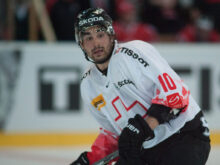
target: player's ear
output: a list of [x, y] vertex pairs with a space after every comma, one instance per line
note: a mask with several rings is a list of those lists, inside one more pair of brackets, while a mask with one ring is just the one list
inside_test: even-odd
[[81, 41], [80, 40], [79, 44], [82, 50], [85, 52], [85, 48], [83, 42]]
[[79, 44], [82, 49], [84, 49], [84, 46], [82, 41], [80, 41]]
[[115, 35], [110, 35], [110, 40], [113, 44], [115, 40]]

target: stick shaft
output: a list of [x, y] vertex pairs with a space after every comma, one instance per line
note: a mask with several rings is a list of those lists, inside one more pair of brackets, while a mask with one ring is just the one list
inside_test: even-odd
[[105, 165], [115, 158], [119, 156], [119, 154], [118, 150], [108, 155], [102, 159], [94, 163], [93, 165]]

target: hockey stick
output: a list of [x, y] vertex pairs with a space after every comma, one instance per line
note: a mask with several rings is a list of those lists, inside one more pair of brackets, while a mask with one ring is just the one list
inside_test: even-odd
[[107, 163], [108, 163], [115, 158], [119, 156], [119, 151], [118, 150], [108, 155], [102, 159], [94, 163], [93, 165], [107, 165]]

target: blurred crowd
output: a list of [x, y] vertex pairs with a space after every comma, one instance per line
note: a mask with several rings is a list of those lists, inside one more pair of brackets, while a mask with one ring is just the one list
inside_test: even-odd
[[[138, 39], [150, 42], [220, 42], [220, 0], [37, 0], [43, 2], [46, 11], [57, 41], [74, 41], [74, 22], [79, 11], [83, 10], [90, 7], [100, 7], [106, 10], [109, 15], [113, 18], [113, 23], [118, 41], [122, 42], [130, 40]], [[39, 19], [44, 19], [33, 14], [34, 9], [32, 1], [28, 0], [0, 0], [0, 40], [14, 40], [18, 41], [39, 40], [45, 40], [44, 36], [42, 32]]]

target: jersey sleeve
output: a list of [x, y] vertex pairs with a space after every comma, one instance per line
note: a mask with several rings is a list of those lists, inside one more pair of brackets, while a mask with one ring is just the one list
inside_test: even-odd
[[161, 104], [168, 107], [178, 109], [185, 109], [182, 111], [185, 111], [189, 103], [189, 99], [190, 91], [189, 91], [187, 86], [185, 85], [181, 79], [168, 64], [159, 54], [153, 47], [151, 47], [152, 53], [155, 58], [151, 61], [150, 62], [152, 66], [152, 71], [151, 71], [153, 79], [153, 80], [155, 84], [154, 94], [152, 99], [152, 103], [157, 104]]
[[[160, 104], [172, 108], [179, 109], [184, 108], [185, 111], [189, 101], [189, 95], [190, 93], [187, 87], [176, 73], [160, 55], [158, 51], [151, 45], [141, 41], [137, 43], [137, 48], [136, 52], [147, 64], [147, 66], [137, 61], [133, 60], [133, 63], [136, 62], [136, 64], [129, 64], [132, 65], [139, 65], [132, 71], [133, 79], [139, 88], [144, 91], [150, 91], [153, 93], [150, 93], [151, 97], [152, 104]], [[147, 84], [151, 84], [150, 86]]]
[[[159, 143], [178, 131], [184, 126], [186, 122], [192, 119], [198, 111], [198, 107], [194, 108], [197, 110], [190, 112], [187, 111], [191, 111], [194, 105], [188, 106], [190, 105], [189, 100], [192, 102], [192, 97], [190, 96], [190, 92], [187, 87], [176, 73], [160, 55], [158, 51], [151, 45], [145, 42], [139, 41], [134, 41], [131, 43], [123, 45], [127, 49], [132, 51], [131, 56], [125, 51], [123, 58], [123, 66], [121, 63], [121, 68], [127, 77], [131, 78], [140, 94], [146, 98], [142, 99], [150, 100], [150, 104], [160, 104], [169, 107], [173, 109], [183, 109], [179, 116], [168, 123], [161, 124], [154, 130], [155, 136], [150, 142], [146, 142], [145, 148], [152, 147]], [[119, 61], [117, 65], [120, 65]], [[194, 104], [194, 99], [193, 103]]]
[[107, 131], [108, 130], [101, 129], [99, 134], [96, 139], [92, 145], [91, 150], [90, 152], [87, 152], [87, 156], [89, 160], [89, 163], [92, 164], [94, 163], [117, 150], [118, 146], [118, 142], [117, 138], [113, 136], [111, 132]]
[[[100, 132], [96, 139], [93, 143], [91, 147], [91, 152], [90, 150], [87, 154], [90, 164], [92, 164], [108, 155], [116, 150], [117, 150], [118, 142], [117, 138], [119, 137], [114, 133], [114, 130], [106, 117], [100, 113], [97, 112], [97, 110], [93, 109], [92, 110], [92, 106], [89, 110], [94, 118], [95, 118], [97, 122], [101, 125]], [[95, 110], [92, 112], [90, 111]]]
[[89, 103], [88, 97], [86, 95], [86, 88], [82, 87], [82, 84], [81, 86], [81, 95], [84, 102], [85, 106], [92, 116], [90, 117], [94, 117], [101, 127], [100, 130], [100, 132], [96, 139], [93, 143], [91, 147], [91, 151], [87, 152], [87, 156], [89, 160], [89, 163], [92, 164], [103, 158], [116, 150], [117, 150], [118, 142], [117, 138], [118, 138], [113, 127], [111, 125], [107, 118], [101, 113], [103, 112], [98, 111], [90, 104]]

